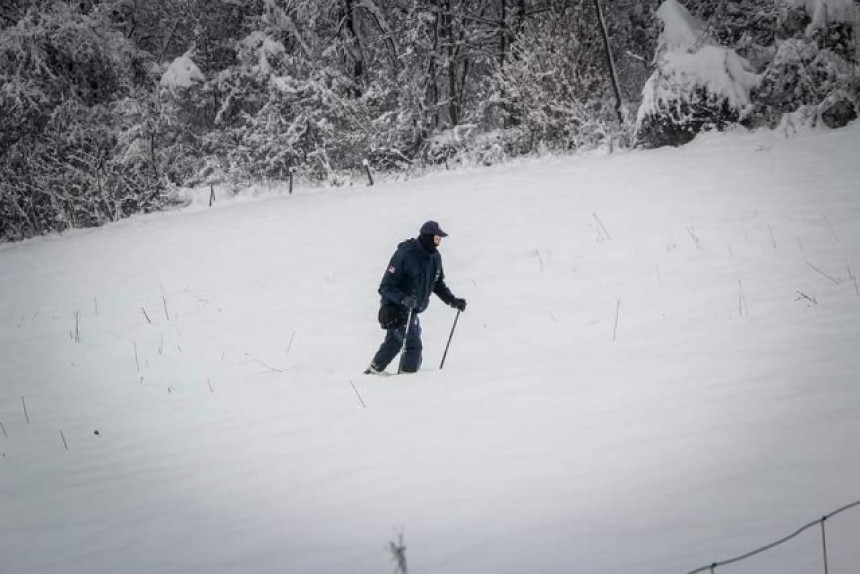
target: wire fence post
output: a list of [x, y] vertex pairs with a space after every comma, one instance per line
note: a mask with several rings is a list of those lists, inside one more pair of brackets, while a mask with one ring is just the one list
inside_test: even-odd
[[827, 518], [826, 516], [821, 519], [821, 528], [822, 546], [823, 552], [824, 570], [824, 574], [828, 574], [828, 560], [826, 542], [826, 534], [825, 523]]

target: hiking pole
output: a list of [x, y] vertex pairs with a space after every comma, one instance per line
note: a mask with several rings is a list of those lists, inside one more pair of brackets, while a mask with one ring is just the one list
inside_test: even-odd
[[398, 374], [402, 373], [403, 369], [406, 344], [412, 324], [414, 309], [410, 309], [409, 312], [403, 341], [400, 352], [400, 359], [398, 367]]
[[442, 369], [444, 365], [447, 355], [450, 344], [453, 337], [454, 331], [456, 329], [457, 323], [461, 312], [462, 311], [458, 310], [447, 342], [441, 363], [439, 368]]

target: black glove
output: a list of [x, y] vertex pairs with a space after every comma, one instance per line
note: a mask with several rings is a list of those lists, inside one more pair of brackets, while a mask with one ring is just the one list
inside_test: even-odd
[[451, 301], [450, 306], [462, 312], [465, 311], [467, 303], [465, 299], [459, 298], [455, 298]]
[[410, 295], [405, 297], [402, 301], [402, 305], [406, 307], [407, 309], [412, 310], [416, 308], [418, 304], [416, 297]]

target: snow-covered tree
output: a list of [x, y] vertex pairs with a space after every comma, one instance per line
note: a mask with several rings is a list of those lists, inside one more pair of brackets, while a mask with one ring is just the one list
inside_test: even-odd
[[746, 117], [752, 111], [750, 91], [759, 85], [761, 77], [753, 71], [750, 63], [730, 48], [720, 46], [708, 34], [704, 25], [693, 17], [677, 0], [665, 0], [656, 13], [663, 25], [655, 58], [655, 70], [644, 86], [637, 118], [637, 138], [643, 146], [679, 145], [688, 142], [700, 131], [714, 128], [721, 129]]
[[147, 81], [145, 57], [128, 40], [101, 21], [63, 3], [53, 3], [42, 11], [31, 10], [14, 25], [0, 30], [0, 183], [0, 216], [4, 225], [0, 236], [18, 238], [79, 225], [92, 225], [140, 211], [158, 208], [166, 201], [158, 167], [150, 154], [133, 168], [124, 163], [130, 141], [120, 142], [116, 128], [123, 120], [116, 104], [133, 98]]
[[284, 178], [295, 169], [303, 177], [339, 182], [369, 159], [378, 170], [462, 160], [492, 163], [503, 157], [547, 148], [568, 149], [628, 141], [629, 121], [619, 131], [607, 54], [615, 65], [621, 102], [638, 108], [636, 128], [643, 145], [681, 144], [699, 131], [739, 122], [759, 127], [804, 119], [836, 128], [855, 118], [860, 104], [857, 0], [702, 0], [683, 6], [672, 0], [215, 0], [6, 0], [0, 8], [0, 237], [20, 237], [75, 225], [90, 225], [166, 204], [169, 186], [218, 181], [245, 182], [266, 178]]
[[[335, 180], [335, 172], [360, 166], [368, 146], [357, 144], [366, 134], [362, 98], [371, 73], [356, 78], [339, 41], [327, 44], [322, 38], [337, 33], [325, 15], [337, 8], [335, 1], [319, 3], [304, 1], [283, 4], [274, 0], [267, 0], [258, 14], [247, 22], [251, 31], [232, 42], [233, 57], [231, 65], [210, 72], [201, 83], [184, 88], [178, 104], [185, 109], [202, 113], [212, 104], [211, 123], [200, 135], [202, 157], [195, 177], [239, 182], [266, 179], [285, 179], [293, 169], [309, 178]], [[363, 61], [372, 61], [368, 54]]]
[[856, 118], [860, 109], [860, 81], [858, 43], [860, 28], [860, 6], [850, 0], [783, 0], [778, 22], [777, 38], [772, 61], [768, 64], [760, 87], [755, 92], [757, 106], [756, 113], [761, 123], [774, 127], [790, 115], [796, 114], [799, 120], [816, 123], [820, 120], [829, 127], [840, 127]]
[[566, 8], [533, 17], [525, 23], [511, 50], [511, 56], [496, 73], [497, 94], [493, 100], [510, 120], [507, 138], [516, 137], [517, 144], [510, 149], [528, 151], [540, 146], [565, 149], [594, 146], [606, 140], [614, 117], [613, 100], [593, 4], [587, 3], [575, 9]]

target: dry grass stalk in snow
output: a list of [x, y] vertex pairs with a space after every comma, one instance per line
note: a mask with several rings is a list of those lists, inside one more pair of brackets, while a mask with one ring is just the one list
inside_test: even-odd
[[402, 532], [398, 534], [398, 540], [395, 544], [394, 540], [389, 543], [388, 549], [391, 555], [392, 559], [396, 564], [395, 570], [395, 574], [408, 574], [408, 570], [406, 556], [406, 547], [403, 538], [403, 534]]

